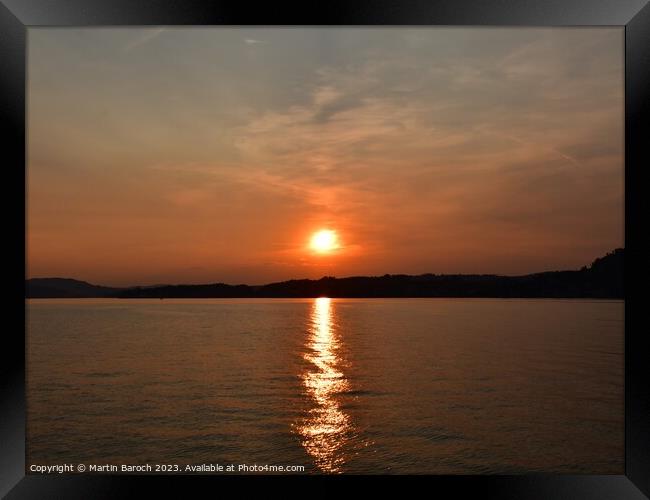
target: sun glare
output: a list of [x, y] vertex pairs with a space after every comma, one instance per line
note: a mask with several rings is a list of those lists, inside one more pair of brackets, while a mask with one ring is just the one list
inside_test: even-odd
[[339, 248], [338, 236], [336, 232], [331, 230], [320, 230], [312, 235], [310, 242], [310, 246], [312, 250], [321, 253], [326, 253]]

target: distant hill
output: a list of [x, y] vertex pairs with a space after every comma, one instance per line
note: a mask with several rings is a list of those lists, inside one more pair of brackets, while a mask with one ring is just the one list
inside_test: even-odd
[[259, 286], [231, 285], [221, 283], [201, 285], [170, 285], [126, 288], [122, 289], [97, 286], [74, 280], [48, 279], [33, 279], [27, 281], [27, 297], [102, 297], [141, 298], [291, 298], [327, 296], [334, 297], [489, 297], [516, 298], [624, 298], [623, 277], [624, 249], [617, 249], [579, 270], [545, 272], [520, 276], [478, 275], [447, 275], [427, 274], [414, 276], [408, 275], [387, 275], [376, 277], [353, 277], [341, 278], [325, 277], [318, 280], [292, 280]]
[[105, 297], [115, 297], [122, 289], [95, 285], [86, 282], [73, 279], [63, 278], [34, 278], [26, 281], [26, 298], [82, 298]]

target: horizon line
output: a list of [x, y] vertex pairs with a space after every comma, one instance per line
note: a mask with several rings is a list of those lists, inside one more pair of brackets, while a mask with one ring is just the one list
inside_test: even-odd
[[400, 273], [386, 273], [378, 275], [323, 276], [319, 278], [292, 278], [260, 284], [234, 283], [228, 283], [221, 281], [213, 281], [202, 283], [159, 283], [147, 285], [133, 285], [123, 286], [98, 284], [82, 279], [67, 277], [55, 276], [35, 277], [25, 278], [26, 282], [32, 280], [69, 280], [81, 282], [94, 286], [120, 289], [151, 288], [172, 286], [203, 286], [216, 285], [258, 287], [262, 287], [270, 285], [294, 281], [320, 281], [326, 279], [378, 278], [397, 276], [409, 276], [413, 277], [424, 276], [480, 276], [503, 277], [514, 278], [548, 273], [561, 272], [577, 272], [583, 269], [589, 269], [594, 262], [599, 259], [625, 249], [625, 247], [618, 247], [603, 255], [595, 258], [592, 262], [576, 269], [562, 269], [539, 271], [522, 274], [469, 273], [440, 273], [428, 272], [416, 274]]
[[[173, 286], [202, 286], [217, 285], [259, 287], [294, 281], [320, 281], [326, 279], [335, 279], [340, 280], [358, 278], [378, 278], [399, 276], [404, 277], [435, 276], [480, 276], [503, 277], [513, 278], [546, 273], [561, 272], [577, 272], [581, 269], [563, 269], [561, 270], [553, 270], [541, 271], [523, 274], [468, 273], [438, 273], [428, 272], [416, 274], [400, 273], [386, 273], [379, 275], [322, 276], [318, 278], [292, 278], [276, 281], [272, 281], [260, 284], [238, 283], [228, 283], [223, 281], [195, 282], [161, 283], [151, 284], [129, 285], [124, 286], [99, 284], [88, 280], [78, 278], [58, 276], [33, 277], [24, 279], [25, 281], [38, 280], [69, 280], [88, 284], [94, 286], [109, 288], [127, 289], [138, 288], [151, 288]], [[583, 266], [587, 268], [590, 266]]]

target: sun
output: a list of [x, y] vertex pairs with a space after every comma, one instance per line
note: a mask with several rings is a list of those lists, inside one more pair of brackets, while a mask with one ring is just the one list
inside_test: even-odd
[[319, 253], [327, 253], [340, 247], [337, 233], [334, 230], [324, 229], [318, 231], [312, 235], [310, 242], [310, 248]]

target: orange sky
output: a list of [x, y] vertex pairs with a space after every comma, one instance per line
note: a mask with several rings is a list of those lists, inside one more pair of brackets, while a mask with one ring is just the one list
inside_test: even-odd
[[[257, 284], [283, 279], [394, 273], [491, 273], [512, 274], [580, 267], [623, 243], [623, 28], [231, 29], [218, 28], [36, 29], [28, 31], [28, 277], [70, 277], [107, 285], [220, 282]], [[341, 248], [327, 255], [308, 250], [311, 235], [322, 227], [337, 230]]]

